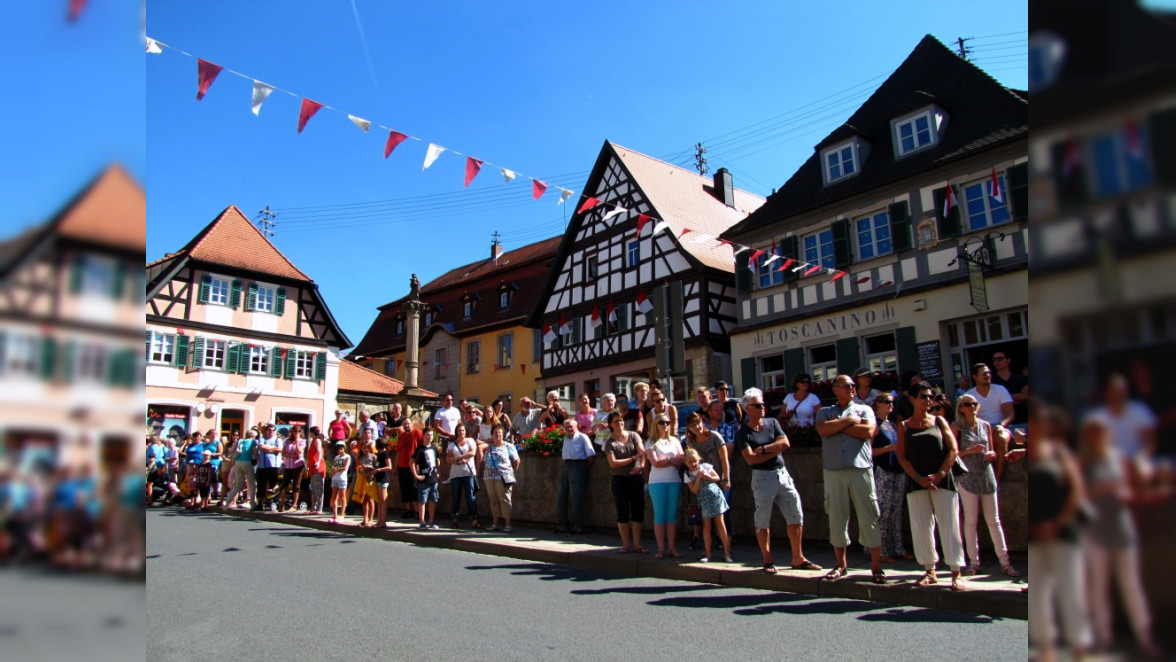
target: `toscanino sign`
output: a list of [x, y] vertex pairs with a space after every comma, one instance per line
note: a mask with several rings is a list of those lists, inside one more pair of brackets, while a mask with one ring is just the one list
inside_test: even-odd
[[859, 311], [824, 317], [789, 326], [783, 326], [776, 329], [756, 332], [754, 342], [757, 347], [767, 347], [786, 344], [790, 342], [800, 342], [825, 336], [865, 328], [892, 321], [896, 318], [894, 307], [888, 303], [881, 306]]

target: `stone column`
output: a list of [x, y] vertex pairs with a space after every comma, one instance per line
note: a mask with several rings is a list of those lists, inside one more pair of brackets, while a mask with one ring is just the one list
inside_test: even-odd
[[404, 305], [407, 314], [406, 365], [405, 394], [409, 396], [422, 396], [419, 378], [419, 341], [420, 337], [419, 326], [420, 315], [427, 309], [427, 304], [419, 300], [419, 283], [413, 273], [410, 298]]

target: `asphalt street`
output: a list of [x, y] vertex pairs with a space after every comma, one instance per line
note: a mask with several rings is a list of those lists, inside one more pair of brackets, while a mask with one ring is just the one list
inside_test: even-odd
[[147, 660], [244, 659], [248, 660], [467, 659], [475, 656], [514, 659], [604, 660], [619, 659], [900, 659], [1023, 660], [1027, 657], [1027, 622], [946, 610], [887, 606], [868, 602], [617, 575], [270, 523], [166, 509], [147, 512]]

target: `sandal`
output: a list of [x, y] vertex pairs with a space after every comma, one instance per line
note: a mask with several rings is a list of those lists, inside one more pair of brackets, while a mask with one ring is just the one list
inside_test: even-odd
[[950, 587], [952, 591], [960, 592], [965, 590], [962, 577], [961, 576], [957, 576], [952, 578]]
[[635, 553], [642, 554], [648, 554], [649, 552], [645, 548], [639, 546], [631, 550]]
[[875, 584], [881, 585], [886, 583], [887, 579], [883, 571], [881, 569], [876, 571], [872, 571], [872, 577], [871, 581]]
[[1008, 566], [1002, 566], [1002, 570], [1003, 574], [1009, 577], [1018, 578], [1022, 575], [1017, 571], [1010, 565]]
[[775, 563], [768, 563], [763, 566], [763, 570], [766, 574], [773, 575], [777, 574], [778, 570], [774, 564]]
[[847, 567], [843, 566], [835, 566], [826, 574], [825, 579], [833, 581], [838, 580], [846, 576], [847, 572]]
[[974, 576], [978, 573], [979, 567], [975, 565], [971, 566], [968, 566], [962, 569], [962, 574], [970, 576]]
[[471, 528], [474, 529], [482, 529], [484, 528], [480, 523], [478, 520], [474, 520], [471, 524]]
[[631, 551], [627, 548], [621, 548], [616, 552], [619, 554], [627, 554]]
[[880, 557], [880, 562], [885, 563], [892, 563], [894, 562], [894, 558], [890, 556], [884, 555]]
[[794, 564], [790, 566], [794, 570], [803, 570], [814, 571], [822, 569], [822, 567], [806, 559], [806, 560], [799, 564]]
[[934, 571], [927, 571], [923, 577], [915, 583], [917, 584], [915, 585], [924, 587], [937, 583], [937, 578]]

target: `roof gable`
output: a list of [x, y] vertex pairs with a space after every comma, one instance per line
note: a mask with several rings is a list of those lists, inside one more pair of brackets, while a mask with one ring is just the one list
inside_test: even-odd
[[[842, 125], [819, 143], [818, 148], [779, 190], [757, 211], [722, 236], [733, 239], [817, 207], [853, 196], [1009, 141], [1026, 137], [1028, 130], [1028, 99], [1004, 87], [973, 64], [962, 59], [932, 36], [927, 34], [906, 59]], [[932, 102], [944, 108], [950, 113], [949, 126], [935, 147], [912, 153], [896, 161], [891, 133], [891, 120]], [[847, 128], [872, 143], [871, 153], [856, 175], [825, 186], [821, 170], [820, 147], [829, 145], [836, 136], [848, 135]]]
[[224, 210], [189, 243], [180, 253], [199, 261], [211, 264], [238, 268], [294, 280], [311, 281], [310, 277], [300, 270], [257, 229], [234, 204]]
[[55, 221], [58, 234], [62, 237], [143, 253], [146, 248], [146, 196], [141, 186], [120, 165], [110, 165], [60, 213]]

